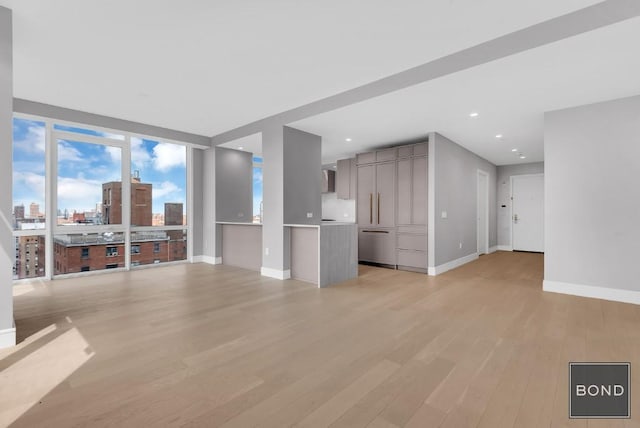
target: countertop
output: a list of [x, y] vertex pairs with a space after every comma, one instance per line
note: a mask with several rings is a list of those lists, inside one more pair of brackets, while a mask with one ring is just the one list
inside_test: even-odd
[[349, 222], [327, 221], [322, 221], [321, 224], [284, 224], [285, 227], [297, 227], [316, 228], [328, 226], [352, 226], [350, 225], [356, 226], [356, 223]]
[[248, 226], [262, 226], [262, 223], [242, 222], [229, 222], [219, 221], [215, 223], [217, 224], [228, 225]]

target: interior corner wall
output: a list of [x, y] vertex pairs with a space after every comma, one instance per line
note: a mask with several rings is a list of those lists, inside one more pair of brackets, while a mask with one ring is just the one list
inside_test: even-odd
[[640, 254], [640, 200], [639, 195], [640, 169], [640, 95], [617, 100], [546, 113], [544, 142], [545, 160], [545, 290], [630, 302], [640, 304], [640, 264], [637, 259]]
[[[289, 127], [284, 127], [283, 134], [284, 151], [283, 156], [284, 180], [283, 184], [284, 192], [284, 224], [320, 224], [322, 216], [322, 176], [321, 149], [322, 137]], [[308, 213], [311, 213], [311, 217], [307, 217]]]
[[217, 199], [216, 210], [216, 221], [251, 223], [253, 210], [252, 187], [253, 155], [248, 152], [217, 147], [215, 156], [216, 194]]
[[204, 157], [204, 151], [199, 149], [192, 149], [192, 164], [191, 177], [193, 196], [192, 200], [193, 202], [193, 224], [191, 224], [193, 244], [193, 256], [203, 256], [203, 251], [204, 224], [203, 221], [204, 210], [203, 201], [203, 191], [204, 183], [203, 179]]
[[274, 272], [286, 276], [285, 272], [289, 269], [290, 261], [288, 256], [290, 243], [289, 228], [284, 228], [284, 130], [282, 126], [276, 126], [265, 129], [262, 133], [263, 175], [263, 252], [262, 273]]
[[520, 175], [537, 174], [544, 173], [544, 162], [538, 162], [534, 163], [520, 164], [497, 166], [497, 244], [499, 248], [507, 249], [512, 247], [511, 236], [511, 209], [512, 205], [511, 194], [511, 181], [510, 177]]
[[[429, 166], [434, 168], [430, 178], [433, 182], [434, 213], [433, 228], [435, 253], [434, 260], [435, 267], [458, 261], [477, 254], [477, 171], [481, 170], [489, 174], [489, 247], [495, 247], [497, 243], [496, 202], [496, 166], [438, 133], [434, 133], [429, 141], [431, 162]], [[442, 217], [443, 212], [447, 212], [447, 218]]]
[[15, 331], [13, 323], [13, 264], [15, 260], [15, 243], [12, 233], [12, 143], [13, 97], [12, 25], [12, 12], [8, 9], [0, 6], [0, 348], [15, 345]]

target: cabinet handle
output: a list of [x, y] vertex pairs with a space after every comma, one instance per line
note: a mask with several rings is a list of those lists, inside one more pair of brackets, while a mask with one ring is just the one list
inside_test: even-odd
[[370, 223], [371, 225], [373, 223], [372, 212], [373, 214], [372, 199], [373, 196], [371, 192], [370, 194]]
[[389, 231], [379, 230], [362, 230], [363, 233], [379, 233], [386, 234], [390, 233]]
[[380, 224], [380, 193], [378, 193], [377, 198], [377, 224]]

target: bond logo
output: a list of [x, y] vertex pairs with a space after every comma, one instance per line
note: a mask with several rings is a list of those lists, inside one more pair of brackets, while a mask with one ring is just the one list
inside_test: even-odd
[[571, 362], [569, 366], [569, 418], [630, 418], [630, 363], [583, 363]]

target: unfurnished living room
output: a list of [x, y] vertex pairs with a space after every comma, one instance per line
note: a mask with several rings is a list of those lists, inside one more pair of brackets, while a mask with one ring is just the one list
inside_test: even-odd
[[640, 226], [640, 0], [511, 1], [507, 0], [363, 1], [159, 1], [0, 0], [0, 427], [565, 427], [640, 427]]

